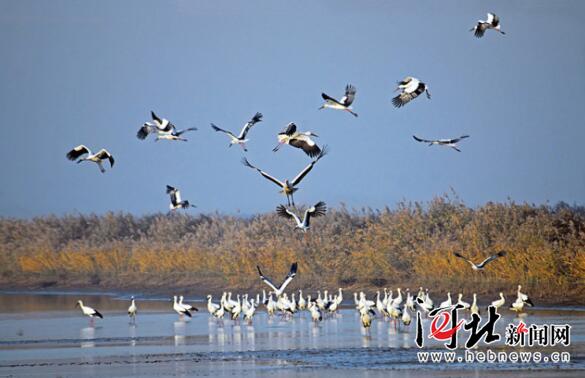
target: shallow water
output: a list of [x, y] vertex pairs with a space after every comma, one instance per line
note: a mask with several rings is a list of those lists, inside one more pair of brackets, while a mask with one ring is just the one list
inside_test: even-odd
[[[264, 311], [257, 312], [253, 324], [228, 320], [219, 322], [209, 317], [204, 302], [195, 303], [201, 310], [190, 319], [180, 319], [172, 310], [172, 301], [161, 298], [137, 299], [139, 310], [136, 324], [130, 324], [126, 312], [129, 302], [126, 295], [109, 295], [65, 294], [47, 295], [15, 293], [0, 295], [0, 375], [36, 376], [57, 375], [117, 376], [132, 375], [223, 375], [280, 376], [309, 375], [322, 369], [336, 368], [339, 375], [387, 376], [391, 373], [409, 376], [424, 375], [424, 371], [431, 369], [437, 374], [452, 372], [473, 377], [488, 369], [491, 374], [511, 371], [520, 376], [528, 364], [512, 363], [460, 363], [420, 364], [416, 353], [422, 350], [415, 346], [415, 324], [397, 329], [387, 321], [376, 320], [368, 332], [362, 329], [357, 312], [350, 307], [342, 309], [339, 314], [316, 325], [311, 321], [308, 313], [299, 314], [288, 320], [276, 316], [270, 319]], [[562, 373], [585, 375], [585, 309], [534, 308], [522, 319], [528, 324], [571, 324], [571, 346], [535, 349], [547, 355], [554, 351], [571, 352], [571, 362], [530, 364], [533, 374], [557, 376]], [[97, 308], [105, 316], [91, 324], [74, 305], [80, 297], [87, 305]], [[506, 324], [519, 321], [515, 315], [504, 310], [496, 330], [503, 336]], [[440, 343], [427, 340], [423, 351], [446, 351]], [[511, 351], [502, 341], [488, 346], [495, 351]], [[428, 330], [429, 320], [424, 320], [422, 328]], [[489, 348], [484, 345], [479, 350]]]

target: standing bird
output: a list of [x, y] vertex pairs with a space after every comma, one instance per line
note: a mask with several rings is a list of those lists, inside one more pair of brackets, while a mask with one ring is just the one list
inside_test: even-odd
[[177, 130], [174, 124], [172, 124], [169, 120], [158, 117], [152, 110], [151, 112], [152, 122], [145, 122], [141, 128], [137, 131], [137, 139], [144, 140], [149, 134], [156, 133], [157, 135], [155, 141], [162, 140], [170, 140], [187, 141], [187, 139], [181, 137], [181, 135], [189, 131], [194, 131], [198, 129], [195, 127], [189, 128], [182, 130]]
[[187, 200], [182, 201], [181, 198], [180, 191], [177, 189], [171, 186], [167, 185], [166, 188], [166, 193], [170, 195], [170, 198], [171, 202], [169, 205], [170, 210], [172, 211], [180, 208], [181, 209], [186, 209], [190, 207], [196, 207], [195, 205], [191, 205]]
[[459, 258], [462, 259], [470, 264], [473, 270], [478, 271], [482, 271], [486, 265], [497, 258], [506, 256], [506, 252], [505, 251], [501, 251], [497, 253], [485, 259], [485, 260], [478, 264], [476, 264], [470, 260], [455, 251], [454, 255]]
[[476, 293], [473, 293], [473, 301], [470, 307], [470, 312], [472, 315], [475, 314], [479, 315], [480, 314], [480, 310], [477, 304], [477, 298]]
[[177, 312], [182, 319], [183, 315], [187, 315], [188, 317], [192, 317], [191, 313], [184, 307], [180, 305], [177, 301], [177, 296], [174, 296], [173, 299], [173, 310]]
[[257, 123], [262, 121], [263, 114], [257, 112], [250, 121], [247, 122], [243, 127], [238, 136], [229, 131], [219, 128], [215, 124], [211, 123], [211, 127], [217, 132], [222, 132], [227, 135], [230, 139], [230, 144], [227, 146], [230, 147], [233, 145], [240, 145], [244, 151], [247, 151], [246, 144], [249, 140], [246, 137], [250, 129]]
[[500, 299], [494, 300], [491, 304], [491, 306], [493, 306], [497, 309], [505, 304], [505, 298], [502, 292], [500, 292], [499, 295], [500, 295]]
[[428, 147], [429, 146], [437, 145], [450, 147], [459, 152], [461, 152], [461, 150], [457, 147], [457, 143], [463, 139], [467, 138], [470, 136], [468, 135], [464, 135], [457, 138], [449, 139], [445, 139], [429, 140], [420, 138], [414, 135], [413, 136], [413, 137], [416, 141], [421, 142], [428, 143]]
[[282, 205], [279, 205], [276, 210], [277, 214], [282, 217], [287, 218], [294, 219], [296, 224], [295, 229], [299, 229], [306, 233], [310, 227], [310, 221], [311, 217], [316, 217], [320, 216], [325, 215], [327, 209], [325, 202], [321, 201], [316, 204], [305, 211], [303, 221], [294, 213], [286, 208]]
[[179, 298], [179, 305], [181, 306], [190, 312], [196, 312], [200, 311], [195, 307], [191, 305], [184, 303], [183, 304], [184, 297], [181, 295]]
[[131, 304], [128, 309], [128, 315], [131, 319], [133, 324], [135, 323], [135, 320], [137, 312], [137, 307], [135, 303], [135, 299], [134, 296], [131, 296]]
[[290, 122], [286, 128], [277, 135], [278, 141], [278, 145], [273, 150], [273, 152], [277, 152], [284, 143], [294, 147], [302, 149], [309, 157], [313, 158], [319, 155], [321, 150], [310, 136], [317, 137], [319, 136], [310, 131], [304, 132], [297, 132], [296, 124]]
[[402, 107], [420, 95], [425, 92], [428, 99], [432, 98], [426, 84], [422, 82], [418, 79], [408, 76], [403, 80], [399, 82], [395, 92], [400, 90], [402, 92], [392, 99], [392, 104], [397, 108]]
[[359, 116], [353, 110], [351, 106], [355, 98], [356, 88], [350, 84], [348, 84], [345, 89], [345, 94], [340, 101], [339, 101], [323, 92], [321, 96], [326, 101], [319, 109], [329, 108], [334, 109], [346, 111], [357, 117]]
[[272, 176], [249, 163], [249, 161], [245, 158], [242, 159], [242, 163], [246, 166], [250, 168], [254, 169], [260, 173], [264, 177], [272, 182], [278, 186], [282, 188], [280, 192], [287, 196], [288, 205], [290, 206], [292, 201], [292, 206], [294, 206], [294, 200], [293, 193], [297, 190], [296, 185], [298, 185], [307, 174], [311, 171], [313, 167], [321, 158], [327, 154], [327, 146], [324, 146], [318, 156], [310, 163], [291, 181], [287, 180], [281, 181], [277, 179]]
[[101, 313], [100, 313], [96, 310], [88, 306], [84, 306], [83, 302], [79, 299], [76, 304], [76, 306], [80, 307], [82, 313], [90, 318], [90, 323], [93, 324], [93, 319], [96, 317], [103, 319], [103, 317]]
[[298, 266], [296, 262], [292, 264], [289, 272], [285, 278], [284, 282], [278, 287], [268, 278], [263, 275], [259, 266], [256, 267], [260, 276], [261, 280], [265, 283], [273, 290], [272, 293], [279, 297], [283, 294], [285, 289], [296, 275]]
[[517, 293], [518, 299], [519, 297], [522, 301], [523, 302], [527, 304], [531, 307], [535, 306], [528, 296], [520, 291], [522, 287], [521, 285], [518, 285]]
[[498, 16], [493, 13], [487, 13], [487, 20], [478, 20], [477, 24], [473, 28], [469, 30], [474, 32], [475, 37], [479, 38], [483, 37], [486, 30], [491, 29], [495, 30], [499, 32], [504, 35], [507, 34], [500, 29], [500, 21]]
[[208, 311], [211, 315], [215, 315], [215, 313], [223, 306], [213, 303], [212, 301], [212, 297], [211, 295], [207, 295], [208, 302], [207, 307]]
[[[102, 173], [106, 173], [102, 163], [103, 160], [109, 160], [110, 166], [113, 167], [115, 161], [112, 155], [105, 149], [99, 150], [96, 154], [92, 154], [90, 149], [84, 145], [79, 145], [67, 153], [66, 156], [69, 160], [74, 161], [79, 158], [77, 161], [78, 164], [84, 161], [90, 161], [96, 163]], [[87, 154], [87, 157], [82, 157], [80, 156]]]

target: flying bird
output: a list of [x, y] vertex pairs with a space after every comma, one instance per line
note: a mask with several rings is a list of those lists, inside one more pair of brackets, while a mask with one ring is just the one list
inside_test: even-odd
[[302, 149], [309, 157], [314, 158], [320, 154], [321, 150], [311, 137], [318, 137], [318, 135], [310, 131], [302, 132], [298, 132], [296, 124], [291, 122], [287, 126], [286, 128], [277, 135], [278, 141], [278, 145], [273, 150], [273, 152], [277, 152], [284, 143], [294, 147]]
[[191, 205], [187, 200], [182, 201], [181, 198], [180, 191], [176, 188], [173, 187], [167, 184], [166, 189], [166, 193], [170, 195], [170, 198], [171, 202], [169, 205], [170, 211], [175, 210], [180, 208], [182, 209], [186, 209], [190, 207], [196, 207], [195, 205]]
[[249, 163], [249, 161], [245, 158], [242, 159], [242, 163], [246, 166], [253, 169], [257, 170], [261, 175], [275, 184], [281, 188], [280, 192], [287, 196], [288, 206], [294, 206], [294, 200], [293, 193], [297, 190], [296, 185], [298, 185], [307, 174], [311, 171], [313, 167], [321, 158], [327, 154], [327, 148], [325, 145], [318, 156], [310, 163], [291, 181], [287, 180], [281, 181], [277, 179], [272, 176]]
[[485, 259], [485, 260], [478, 264], [476, 264], [470, 260], [455, 251], [454, 255], [459, 258], [462, 259], [471, 265], [472, 269], [476, 271], [480, 271], [484, 269], [486, 265], [492, 261], [493, 261], [498, 258], [506, 256], [506, 252], [505, 251], [501, 251], [497, 253]]
[[257, 268], [259, 274], [262, 281], [268, 285], [273, 291], [272, 291], [278, 298], [283, 294], [285, 289], [296, 275], [298, 266], [296, 262], [292, 264], [289, 272], [285, 278], [283, 283], [278, 287], [268, 278], [264, 276], [259, 266]]
[[358, 114], [356, 114], [351, 106], [355, 98], [356, 88], [350, 84], [348, 84], [345, 89], [345, 95], [339, 101], [325, 93], [321, 95], [325, 102], [319, 109], [329, 108], [334, 109], [346, 111], [350, 113], [356, 117], [358, 117]]
[[423, 93], [426, 93], [427, 98], [430, 99], [431, 95], [426, 84], [420, 81], [421, 80], [409, 76], [399, 82], [397, 87], [394, 92], [401, 91], [401, 93], [392, 99], [392, 104], [397, 108], [402, 107]]
[[478, 20], [477, 24], [473, 28], [469, 30], [474, 32], [475, 37], [479, 38], [483, 37], [486, 30], [491, 29], [495, 30], [504, 35], [507, 34], [500, 29], [500, 21], [498, 16], [493, 13], [487, 13], [487, 20]]
[[155, 141], [162, 140], [170, 140], [187, 141], [187, 139], [181, 137], [181, 135], [189, 131], [194, 131], [198, 129], [195, 127], [189, 128], [182, 130], [177, 130], [174, 124], [172, 124], [169, 120], [158, 117], [152, 110], [151, 112], [152, 122], [145, 122], [141, 128], [137, 131], [137, 139], [144, 140], [149, 134], [156, 133], [157, 136]]
[[246, 137], [250, 129], [257, 123], [262, 121], [263, 114], [257, 112], [243, 127], [238, 136], [229, 131], [219, 128], [215, 124], [211, 123], [211, 127], [217, 132], [222, 132], [227, 135], [230, 139], [230, 144], [227, 146], [230, 147], [233, 145], [240, 145], [244, 151], [247, 151], [246, 144], [249, 140]]
[[429, 146], [437, 145], [450, 147], [459, 152], [461, 152], [462, 151], [458, 148], [457, 143], [463, 139], [467, 138], [470, 136], [468, 135], [464, 135], [457, 138], [449, 139], [445, 139], [429, 140], [420, 138], [414, 135], [413, 136], [414, 139], [419, 142], [428, 143]]
[[277, 214], [282, 217], [287, 218], [294, 219], [296, 224], [295, 229], [297, 228], [305, 232], [309, 231], [310, 225], [310, 221], [311, 217], [316, 217], [320, 216], [325, 215], [327, 209], [325, 202], [321, 201], [316, 204], [305, 211], [303, 221], [296, 214], [289, 210], [283, 205], [279, 205], [276, 210]]
[[[96, 154], [92, 154], [90, 149], [84, 145], [79, 145], [67, 153], [66, 156], [69, 160], [74, 161], [79, 158], [78, 163], [85, 161], [90, 161], [96, 163], [102, 173], [105, 173], [105, 170], [102, 164], [102, 161], [107, 159], [109, 162], [111, 167], [113, 167], [115, 161], [112, 155], [105, 149], [99, 150]], [[88, 155], [85, 157], [80, 157], [86, 154]]]

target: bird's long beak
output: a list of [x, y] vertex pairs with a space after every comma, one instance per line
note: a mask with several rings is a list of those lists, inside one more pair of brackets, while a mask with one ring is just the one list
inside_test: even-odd
[[396, 92], [400, 90], [400, 87], [395, 87], [397, 88], [393, 91]]
[[325, 108], [325, 106], [323, 105], [319, 107], [318, 110], [321, 110]]
[[281, 143], [278, 144], [274, 147], [272, 151], [274, 152], [278, 151], [281, 146]]
[[310, 135], [314, 137], [318, 137], [320, 136], [316, 134], [311, 132]]

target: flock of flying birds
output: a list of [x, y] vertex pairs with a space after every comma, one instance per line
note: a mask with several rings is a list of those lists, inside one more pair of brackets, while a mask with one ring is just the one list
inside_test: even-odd
[[[235, 321], [241, 316], [250, 323], [257, 307], [263, 303], [270, 317], [279, 311], [286, 318], [301, 310], [310, 311], [313, 321], [321, 321], [324, 317], [334, 315], [340, 307], [343, 297], [342, 289], [335, 295], [328, 294], [327, 290], [313, 298], [309, 294], [305, 299], [300, 289], [297, 301], [294, 292], [290, 298], [284, 291], [297, 274], [298, 264], [293, 263], [289, 272], [282, 283], [278, 285], [264, 275], [258, 266], [259, 277], [270, 289], [267, 296], [263, 289], [262, 301], [259, 294], [253, 300], [246, 294], [234, 300], [231, 293], [224, 292], [218, 304], [212, 302], [212, 296], [208, 295], [207, 309], [212, 316], [221, 319], [227, 314]], [[321, 201], [306, 209], [302, 218], [290, 208], [295, 207], [294, 196], [300, 183], [328, 151], [327, 146], [319, 147], [314, 139], [319, 136], [311, 131], [299, 131], [296, 124], [291, 121], [277, 136], [278, 144], [272, 150], [277, 151], [285, 144], [301, 150], [313, 160], [292, 179], [279, 180], [265, 171], [253, 165], [244, 157], [241, 162], [247, 167], [256, 171], [263, 177], [279, 187], [281, 193], [286, 196], [288, 206], [279, 205], [275, 212], [280, 216], [294, 220], [297, 228], [305, 232], [310, 228], [310, 218], [324, 215], [327, 210], [325, 202]], [[378, 290], [376, 300], [368, 300], [363, 292], [354, 293], [354, 301], [363, 326], [367, 329], [378, 312], [379, 316], [409, 325], [412, 319], [410, 313], [415, 310], [415, 304], [427, 312], [435, 308], [427, 290], [420, 289], [415, 298], [407, 289], [405, 304], [399, 287], [395, 298], [386, 288], [382, 299]], [[150, 121], [144, 123], [137, 133], [137, 139], [144, 140], [150, 135], [156, 135], [155, 140], [181, 141], [186, 142], [185, 133], [198, 130], [194, 127], [180, 130], [167, 119], [159, 117], [152, 111]], [[397, 108], [403, 107], [424, 93], [428, 99], [432, 99], [428, 85], [415, 77], [408, 76], [398, 83], [395, 92], [401, 92], [390, 101]], [[97, 164], [101, 172], [106, 172], [103, 163], [107, 160], [113, 169], [115, 159], [105, 148], [94, 154], [86, 145], [79, 145], [67, 153], [67, 158], [78, 163], [89, 161]], [[246, 153], [249, 133], [254, 125], [262, 121], [263, 115], [258, 112], [246, 123], [237, 135], [212, 123], [211, 127], [214, 131], [225, 134], [229, 139], [229, 148], [237, 144]], [[358, 117], [352, 106], [357, 92], [353, 85], [347, 84], [343, 98], [339, 100], [325, 93], [320, 94], [324, 102], [319, 109], [326, 108], [343, 111]], [[479, 20], [471, 30], [477, 38], [483, 37], [486, 31], [491, 29], [502, 34], [499, 17], [492, 13], [487, 13], [487, 20]], [[180, 190], [167, 184], [166, 192], [170, 197], [170, 211], [195, 207], [189, 201], [181, 199]], [[449, 147], [460, 152], [457, 143], [470, 136], [465, 135], [455, 138], [430, 140], [412, 135], [416, 142]], [[448, 299], [440, 304], [440, 309], [459, 304], [466, 310], [479, 314], [475, 292], [472, 305], [462, 301], [462, 294], [459, 294], [457, 303], [451, 300], [451, 294], [447, 293]], [[173, 298], [173, 309], [181, 316], [189, 316], [199, 309], [183, 302], [183, 296]], [[507, 254], [502, 251], [477, 264], [458, 253], [453, 254], [458, 258], [465, 260], [475, 272], [483, 270], [487, 264]], [[518, 285], [516, 300], [509, 309], [520, 313], [525, 305], [533, 306], [532, 302]], [[87, 306], [80, 300], [77, 304], [89, 318], [104, 317], [96, 310]], [[134, 322], [137, 311], [137, 306], [133, 296], [127, 312]], [[506, 300], [501, 292], [499, 298], [490, 304], [497, 308], [503, 306]]]

